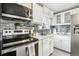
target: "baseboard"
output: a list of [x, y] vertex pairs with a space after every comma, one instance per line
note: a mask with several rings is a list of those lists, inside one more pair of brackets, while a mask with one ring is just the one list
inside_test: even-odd
[[60, 50], [69, 54], [72, 54], [69, 52], [56, 47], [53, 48]]

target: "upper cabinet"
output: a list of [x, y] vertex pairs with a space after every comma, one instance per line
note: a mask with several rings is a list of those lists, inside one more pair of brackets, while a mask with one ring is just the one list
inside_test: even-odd
[[43, 15], [44, 19], [43, 17], [43, 22], [46, 26], [46, 28], [50, 28], [51, 22], [53, 18], [53, 11], [48, 8], [49, 7], [43, 6]]
[[71, 16], [70, 12], [66, 12], [65, 14], [64, 12], [64, 23], [70, 23], [71, 21]]
[[53, 18], [53, 11], [46, 7], [46, 6], [34, 3], [33, 6], [33, 22], [36, 23], [43, 24], [47, 27], [45, 28], [50, 28], [51, 21]]
[[48, 8], [49, 7], [43, 6], [44, 11], [43, 9], [44, 12], [44, 16], [52, 18], [53, 16], [53, 11]]
[[71, 20], [71, 17], [70, 12], [61, 12], [63, 13], [56, 14], [56, 25], [63, 25], [70, 24]]
[[56, 20], [57, 22], [55, 23], [60, 24], [61, 24], [61, 14], [60, 14], [56, 16], [57, 19]]
[[79, 13], [79, 8], [77, 8], [63, 12], [55, 14], [54, 15], [54, 19], [53, 17], [51, 25], [70, 25], [71, 23], [71, 16], [75, 14]]
[[40, 23], [42, 22], [43, 18], [43, 7], [41, 5], [37, 4], [34, 3], [33, 6], [33, 22]]
[[59, 25], [63, 24], [63, 13], [58, 13], [60, 14], [55, 14], [53, 19], [52, 23], [55, 23], [51, 25]]

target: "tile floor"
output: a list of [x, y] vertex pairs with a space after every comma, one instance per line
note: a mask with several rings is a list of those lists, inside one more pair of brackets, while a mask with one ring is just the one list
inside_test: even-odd
[[54, 52], [50, 55], [53, 56], [70, 56], [70, 54], [65, 52], [58, 49], [54, 48]]

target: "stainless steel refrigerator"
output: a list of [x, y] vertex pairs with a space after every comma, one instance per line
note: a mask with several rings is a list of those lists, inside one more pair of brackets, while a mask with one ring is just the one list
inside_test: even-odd
[[72, 32], [71, 37], [71, 55], [74, 56], [79, 56], [79, 12], [78, 14], [72, 15], [71, 19], [72, 17], [72, 21], [71, 32]]

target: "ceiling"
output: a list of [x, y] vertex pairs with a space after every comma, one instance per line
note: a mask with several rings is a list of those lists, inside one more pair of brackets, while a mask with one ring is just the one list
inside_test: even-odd
[[52, 10], [56, 13], [70, 9], [77, 7], [79, 7], [79, 3], [45, 3], [43, 4]]

